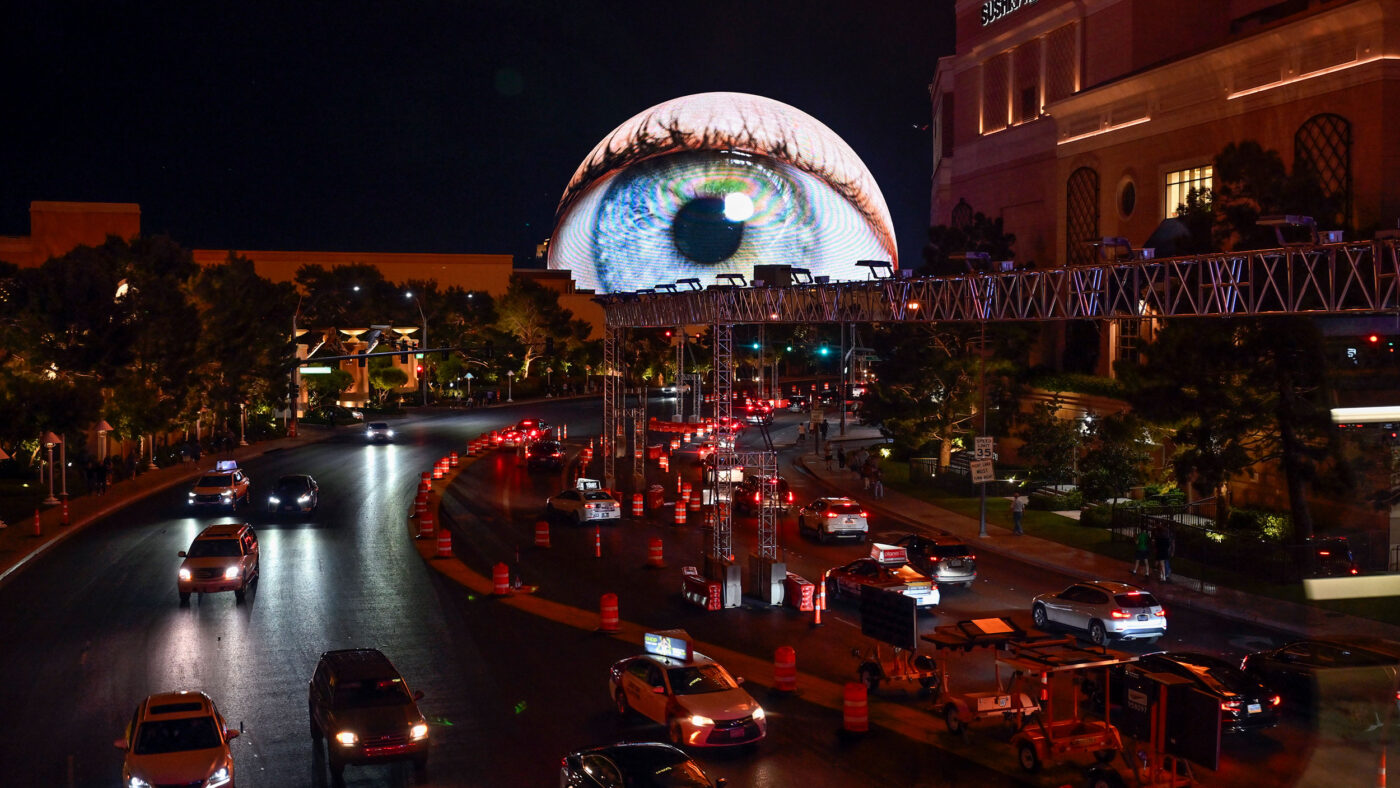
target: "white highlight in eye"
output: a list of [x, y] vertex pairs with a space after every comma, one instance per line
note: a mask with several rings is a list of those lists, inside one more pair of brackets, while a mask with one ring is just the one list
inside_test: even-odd
[[726, 218], [733, 222], [743, 222], [752, 216], [754, 212], [754, 206], [752, 201], [747, 195], [740, 193], [730, 193], [725, 196], [724, 203], [724, 213]]

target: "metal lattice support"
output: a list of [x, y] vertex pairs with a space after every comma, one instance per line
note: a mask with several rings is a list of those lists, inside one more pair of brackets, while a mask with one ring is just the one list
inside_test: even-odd
[[681, 329], [675, 345], [676, 352], [675, 357], [675, 375], [674, 379], [676, 388], [675, 411], [680, 420], [684, 421], [685, 405], [687, 398], [687, 392], [682, 388], [687, 378], [684, 368], [686, 345], [685, 331]]
[[607, 325], [604, 332], [602, 381], [603, 385], [603, 425], [599, 448], [603, 461], [603, 476], [604, 486], [609, 489], [614, 489], [615, 478], [615, 454], [612, 448], [612, 441], [616, 433], [621, 409], [620, 395], [621, 391], [621, 380], [618, 374], [619, 365], [618, 356], [619, 333], [624, 329], [611, 325]]
[[[759, 556], [772, 560], [779, 559], [777, 542], [778, 528], [778, 516], [776, 508], [768, 506], [763, 501], [759, 508], [760, 514], [758, 528]], [[745, 454], [744, 461], [745, 467], [755, 467], [764, 478], [776, 478], [778, 474], [777, 452], [769, 451]]]
[[733, 287], [671, 294], [647, 293], [600, 296], [608, 327], [658, 327], [680, 324], [720, 324], [731, 331], [734, 324], [780, 323], [1046, 321], [1089, 319], [1246, 316], [1276, 314], [1393, 314], [1400, 310], [1400, 240], [1389, 239], [1222, 254], [1109, 263], [1071, 268], [1026, 270], [943, 278], [928, 277], [757, 288]]
[[643, 393], [640, 407], [629, 408], [627, 412], [632, 421], [633, 428], [632, 477], [632, 487], [634, 492], [642, 492], [645, 486], [646, 433], [647, 423], [646, 401]]
[[[720, 560], [732, 560], [732, 501], [733, 485], [730, 475], [738, 465], [732, 443], [719, 439], [716, 449], [716, 513], [711, 555]], [[714, 361], [714, 419], [718, 430], [730, 431], [732, 414], [733, 378], [733, 324], [717, 320], [713, 325]]]

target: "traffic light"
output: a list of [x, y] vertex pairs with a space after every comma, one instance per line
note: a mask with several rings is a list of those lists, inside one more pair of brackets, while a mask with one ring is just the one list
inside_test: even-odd
[[824, 356], [829, 355], [830, 350], [828, 346], [824, 342], [820, 347], [818, 351], [819, 355]]
[[671, 338], [672, 336], [672, 331], [668, 329], [664, 332], [664, 336], [667, 338]]
[[424, 367], [421, 363], [416, 365], [416, 374], [420, 376], [424, 374]]
[[787, 344], [785, 348], [787, 352], [791, 352], [793, 350], [793, 346], [791, 344]]
[[755, 350], [757, 350], [760, 348], [760, 344], [756, 341], [751, 344], [751, 348]]

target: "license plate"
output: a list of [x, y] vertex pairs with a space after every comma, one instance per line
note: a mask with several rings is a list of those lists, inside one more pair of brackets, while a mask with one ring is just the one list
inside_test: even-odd
[[854, 518], [846, 517], [848, 518], [844, 518], [844, 525], [854, 525], [855, 523]]
[[1261, 704], [1253, 703], [1247, 705], [1247, 712], [1250, 714], [1257, 714], [1262, 712]]
[[741, 726], [740, 728], [732, 729], [730, 732], [730, 737], [736, 739], [742, 738], [747, 734]]
[[1140, 614], [1136, 617], [1138, 621], [1149, 621], [1149, 616], [1145, 614]]

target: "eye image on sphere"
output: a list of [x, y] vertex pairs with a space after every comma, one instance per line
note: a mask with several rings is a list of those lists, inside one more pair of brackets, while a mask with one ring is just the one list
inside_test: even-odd
[[691, 277], [712, 285], [720, 274], [738, 273], [751, 281], [755, 264], [787, 264], [836, 281], [866, 278], [857, 260], [898, 261], [890, 214], [874, 179], [854, 151], [822, 123], [795, 108], [767, 98], [742, 93], [705, 93], [669, 100], [630, 118], [597, 144], [576, 170], [561, 199], [549, 248], [548, 268], [570, 270], [577, 287], [605, 293], [634, 291]]

